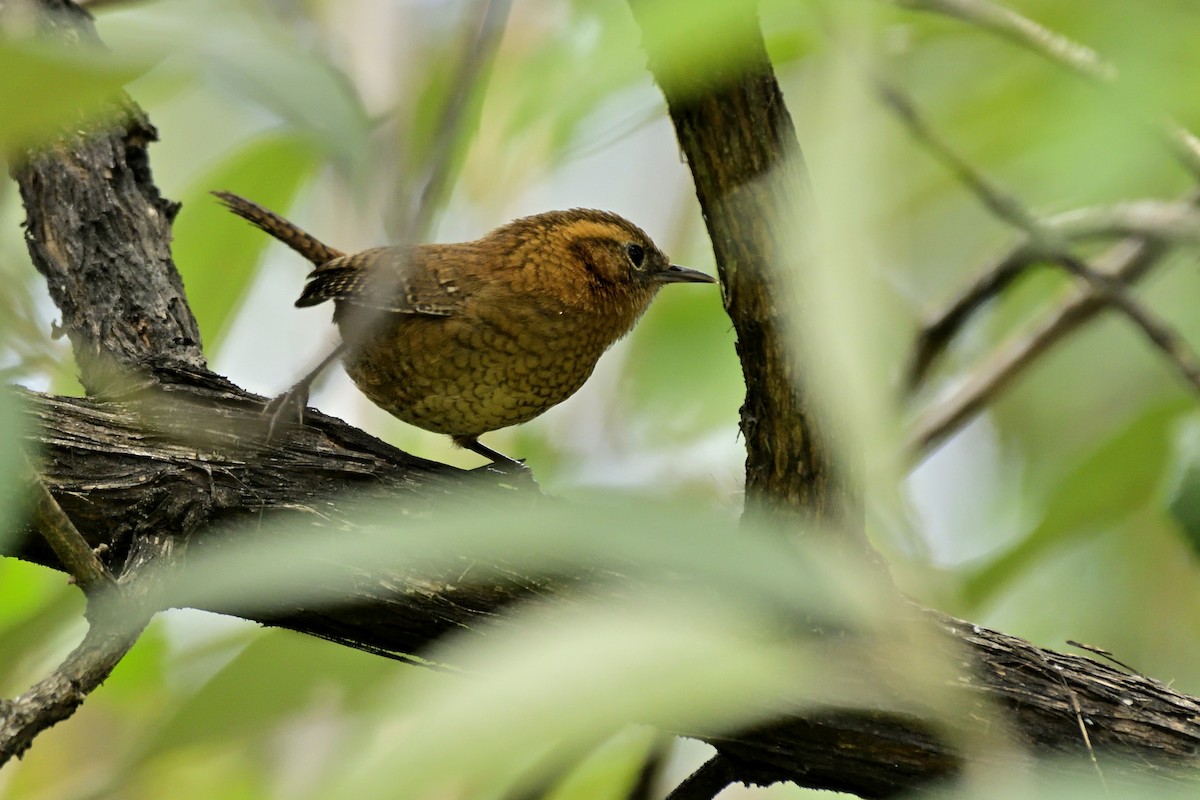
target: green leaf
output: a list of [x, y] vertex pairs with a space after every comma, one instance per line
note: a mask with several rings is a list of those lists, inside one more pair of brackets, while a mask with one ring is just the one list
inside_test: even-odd
[[295, 135], [277, 134], [251, 142], [197, 180], [185, 195], [183, 209], [175, 225], [175, 257], [185, 285], [190, 305], [199, 322], [206, 347], [213, 353], [219, 347], [236, 308], [254, 276], [259, 259], [272, 239], [228, 212], [209, 192], [216, 190], [233, 191], [273, 210], [282, 211], [289, 207], [302, 184], [313, 172], [318, 162], [318, 155], [310, 142]]
[[546, 800], [626, 800], [639, 776], [641, 768], [656, 746], [662, 746], [666, 737], [656, 730], [643, 726], [630, 726], [617, 734], [597, 748], [548, 794]]
[[1177, 467], [1177, 476], [1168, 505], [1169, 514], [1176, 523], [1188, 544], [1196, 554], [1200, 555], [1200, 419], [1192, 418], [1188, 423], [1181, 435], [1179, 463]]
[[27, 689], [29, 681], [42, 676], [27, 672], [41, 657], [61, 646], [60, 639], [65, 631], [78, 626], [84, 603], [83, 596], [76, 587], [68, 585], [62, 573], [11, 558], [0, 558], [0, 643], [0, 696], [11, 696]]
[[1172, 465], [1172, 434], [1181, 415], [1191, 410], [1194, 405], [1190, 399], [1176, 399], [1152, 407], [1096, 448], [1060, 480], [1050, 495], [1041, 523], [1010, 550], [988, 564], [965, 582], [964, 590], [967, 600], [976, 605], [983, 603], [1053, 548], [1074, 537], [1088, 535], [1113, 524], [1151, 503], [1159, 502], [1166, 478]]
[[321, 54], [299, 44], [303, 39], [280, 29], [279, 21], [254, 12], [252, 5], [224, 0], [184, 1], [148, 4], [106, 18], [104, 36], [115, 50], [168, 57], [165, 68], [189, 75], [201, 74], [231, 96], [251, 102], [278, 115], [297, 133], [309, 138], [351, 176], [362, 177], [369, 166], [369, 136], [372, 124], [351, 82]]
[[29, 478], [29, 463], [25, 456], [25, 426], [18, 399], [11, 390], [0, 391], [0, 441], [5, 443], [0, 449], [0, 553], [4, 553], [8, 538], [14, 531], [16, 519], [21, 512], [25, 493], [19, 490]]
[[0, 140], [10, 145], [29, 145], [33, 141], [62, 129], [75, 130], [87, 119], [105, 112], [111, 102], [120, 96], [123, 85], [145, 71], [151, 62], [146, 59], [118, 58], [109, 51], [48, 43], [0, 42], [0, 107], [7, 111], [0, 115]]
[[433, 797], [449, 786], [457, 797], [482, 797], [482, 791], [510, 778], [515, 765], [529, 764], [539, 774], [523, 776], [535, 784], [554, 774], [583, 750], [594, 747], [635, 718], [652, 724], [711, 730], [741, 725], [770, 714], [783, 697], [798, 703], [805, 697], [827, 699], [826, 690], [848, 697], [838, 687], [843, 678], [860, 678], [871, 668], [852, 669], [847, 662], [832, 670], [827, 647], [807, 648], [771, 634], [754, 620], [697, 600], [654, 596], [530, 608], [482, 635], [459, 638], [441, 651], [438, 661], [463, 665], [466, 676], [420, 674], [385, 707], [389, 717], [407, 721], [349, 755], [342, 775], [310, 796], [370, 798]]
[[301, 635], [281, 631], [255, 637], [246, 647], [198, 689], [183, 697], [181, 702], [162, 716], [160, 726], [146, 739], [143, 759], [172, 750], [248, 739], [259, 736], [299, 714], [324, 691], [327, 696], [336, 697], [342, 711], [362, 704], [376, 679], [397, 671], [397, 663]]

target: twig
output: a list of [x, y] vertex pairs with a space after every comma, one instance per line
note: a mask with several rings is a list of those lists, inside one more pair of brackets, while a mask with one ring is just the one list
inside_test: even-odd
[[477, 29], [469, 31], [463, 45], [462, 57], [438, 122], [431, 151], [428, 155], [429, 166], [418, 195], [418, 204], [401, 236], [401, 241], [407, 241], [426, 232], [432, 220], [434, 210], [443, 198], [451, 176], [452, 156], [459, 137], [468, 98], [480, 79], [485, 65], [489, 63], [497, 50], [505, 28], [511, 7], [511, 0], [483, 0], [484, 9]]
[[724, 756], [716, 754], [686, 778], [667, 796], [666, 800], [712, 800], [725, 788], [735, 781], [734, 773]]
[[84, 592], [89, 595], [99, 587], [114, 586], [116, 582], [114, 577], [107, 569], [50, 492], [30, 464], [35, 501], [34, 505], [35, 527], [50, 546], [67, 571]]
[[989, 0], [895, 0], [896, 4], [913, 10], [936, 13], [955, 18], [1004, 37], [1046, 58], [1092, 80], [1108, 83], [1117, 78], [1117, 69], [1102, 59], [1095, 51], [1047, 28], [1009, 8]]
[[[1112, 89], [1117, 84], [1118, 70], [1089, 48], [1049, 29], [1009, 8], [989, 0], [891, 0], [898, 5], [913, 10], [943, 14], [1002, 36], [1098, 85]], [[1171, 118], [1152, 119], [1151, 126], [1167, 148], [1193, 176], [1200, 178], [1200, 143], [1190, 131]]]
[[1121, 283], [1104, 274], [1097, 272], [1076, 256], [1065, 252], [1058, 257], [1058, 262], [1075, 275], [1086, 280], [1098, 297], [1118, 309], [1137, 325], [1151, 342], [1164, 353], [1180, 374], [1200, 394], [1200, 360], [1184, 339], [1168, 323], [1132, 298]]
[[89, 694], [102, 683], [136, 642], [150, 615], [144, 612], [130, 613], [116, 592], [103, 592], [107, 599], [99, 602], [101, 606], [113, 606], [101, 612], [93, 608], [94, 601], [89, 601], [91, 623], [82, 641], [54, 672], [13, 701], [0, 700], [0, 766], [26, 751], [38, 733], [71, 716]]
[[13, 701], [0, 700], [0, 766], [25, 752], [38, 734], [71, 716], [91, 692], [100, 686], [135, 643], [154, 612], [146, 602], [151, 593], [131, 590], [134, 576], [159, 568], [157, 564], [145, 565], [130, 571], [121, 586], [99, 560], [86, 541], [40, 479], [35, 479], [35, 525], [65, 567], [87, 596], [88, 629], [83, 639], [56, 670]]
[[[483, 0], [483, 13], [477, 30], [472, 30], [464, 43], [463, 54], [448, 97], [437, 126], [428, 160], [429, 165], [422, 183], [415, 209], [406, 204], [404, 213], [400, 217], [400, 231], [394, 232], [399, 242], [406, 243], [423, 236], [431, 223], [434, 211], [445, 192], [451, 176], [452, 158], [468, 96], [477, 83], [484, 66], [494, 54], [504, 30], [511, 6], [511, 0]], [[386, 312], [375, 309], [357, 309], [355, 331], [343, 333], [343, 339], [323, 356], [317, 366], [307, 372], [292, 388], [272, 401], [273, 409], [267, 434], [269, 439], [280, 418], [281, 412], [297, 408], [297, 416], [302, 422], [309, 388], [320, 376], [327, 366], [348, 349], [354, 349]], [[397, 272], [391, 280], [380, 281], [375, 290], [385, 295], [397, 289], [401, 273]]]
[[1083, 650], [1106, 660], [1130, 673], [1149, 680], [1153, 680], [1139, 671], [1119, 660], [1109, 650], [1070, 639], [1069, 639], [1065, 641], [1069, 645]]
[[[1089, 286], [1079, 288], [1059, 306], [1055, 315], [1029, 334], [999, 349], [948, 398], [924, 411], [913, 424], [905, 446], [915, 461], [926, 455], [970, 419], [1041, 355], [1106, 307], [1105, 299]], [[1117, 245], [1097, 261], [1096, 269], [1104, 271], [1116, 280], [1131, 282], [1148, 272], [1170, 249], [1167, 243], [1155, 240], [1131, 238]]]
[[[102, 683], [133, 646], [153, 614], [143, 593], [131, 593], [129, 585], [121, 586], [101, 561], [30, 464], [34, 496], [34, 525], [87, 598], [88, 629], [83, 639], [56, 670], [13, 701], [0, 700], [0, 766], [26, 750], [38, 734], [72, 715], [90, 693]], [[138, 569], [131, 572], [129, 578], [146, 570]]]
[[[1193, 192], [1179, 201], [1141, 200], [1073, 210], [1045, 219], [1042, 224], [1068, 242], [1119, 237], [1138, 237], [1134, 240], [1117, 245], [1118, 249], [1149, 239], [1179, 243], [1200, 243], [1200, 213], [1194, 205], [1200, 198], [1200, 192]], [[1001, 256], [939, 313], [924, 324], [916, 339], [911, 360], [905, 372], [905, 388], [910, 392], [918, 388], [958, 331], [979, 308], [1002, 292], [1026, 270], [1042, 262], [1043, 258], [1026, 237]], [[1132, 276], [1114, 276], [1115, 280], [1128, 284], [1145, 273]]]
[[991, 266], [985, 269], [979, 277], [934, 318], [925, 323], [917, 336], [904, 379], [904, 390], [913, 393], [922, 383], [939, 357], [944, 353], [950, 342], [973, 314], [982, 306], [999, 295], [1029, 268], [1038, 262], [1039, 254], [1024, 241], [1011, 249]]
[[1090, 763], [1097, 775], [1100, 785], [1108, 795], [1108, 785], [1102, 768], [1096, 756], [1095, 750], [1087, 727], [1087, 723], [1077, 694], [1068, 682], [1061, 669], [1057, 669], [1043, 653], [1038, 652], [1037, 656], [1048, 674], [1056, 678], [1069, 699], [1074, 717], [1087, 753]]
[[1040, 254], [1050, 263], [1058, 264], [1091, 286], [1097, 297], [1121, 312], [1139, 328], [1150, 342], [1163, 352], [1187, 382], [1200, 394], [1200, 359], [1168, 323], [1133, 299], [1120, 282], [1095, 270], [1071, 252], [1067, 241], [1053, 229], [1045, 225], [1014, 197], [998, 189], [977, 169], [957, 153], [937, 134], [920, 114], [915, 105], [899, 88], [881, 79], [875, 82], [884, 101], [917, 139], [986, 205], [996, 216], [1024, 232], [1033, 251]]

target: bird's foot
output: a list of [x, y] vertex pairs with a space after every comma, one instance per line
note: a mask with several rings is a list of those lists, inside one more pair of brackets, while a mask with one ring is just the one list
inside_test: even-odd
[[483, 471], [503, 474], [522, 481], [527, 481], [535, 484], [532, 471], [523, 460], [513, 459], [481, 443], [474, 437], [457, 437], [452, 437], [455, 444], [491, 460], [491, 463], [477, 469]]
[[298, 425], [303, 425], [309, 397], [309, 386], [307, 382], [301, 381], [280, 395], [269, 401], [264, 408], [263, 414], [268, 418], [266, 440], [271, 441], [278, 426], [286, 422], [292, 422]]

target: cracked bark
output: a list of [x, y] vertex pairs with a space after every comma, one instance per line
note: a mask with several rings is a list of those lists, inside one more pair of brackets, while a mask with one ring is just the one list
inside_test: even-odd
[[[110, 561], [142, 559], [143, 544], [169, 531], [179, 569], [187, 569], [187, 543], [202, 537], [258, 536], [256, 526], [230, 524], [284, 514], [343, 536], [354, 509], [344, 496], [397, 498], [414, 512], [428, 512], [439, 498], [478, 503], [477, 487], [496, 482], [409, 456], [339, 421], [314, 413], [306, 426], [290, 428], [269, 444], [261, 439], [261, 400], [205, 369], [196, 329], [169, 257], [169, 224], [176, 207], [162, 199], [152, 182], [144, 149], [154, 130], [135, 107], [126, 104], [124, 116], [100, 133], [66, 140], [12, 168], [30, 215], [30, 250], [61, 308], [92, 398], [69, 398], [19, 391], [46, 484], [91, 545], [108, 545]], [[1098, 751], [1124, 758], [1146, 770], [1197, 770], [1200, 702], [1144, 677], [1127, 675], [1087, 659], [1045, 651], [1019, 639], [930, 613], [958, 670], [952, 685], [963, 699], [954, 723], [967, 729], [999, 707], [1018, 742], [1037, 755], [1083, 754], [1076, 702]], [[962, 769], [961, 754], [934, 725], [914, 714], [834, 710], [797, 716], [785, 714], [771, 724], [707, 737], [724, 754], [736, 780], [763, 784], [781, 780], [877, 798], [928, 787]], [[248, 617], [386, 654], [420, 654], [448, 631], [470, 628], [520, 598], [566, 591], [565, 579], [535, 574], [510, 576], [503, 582], [460, 587], [456, 574], [387, 572], [371, 564], [329, 563], [330, 579], [352, 572], [356, 588], [335, 606], [295, 605]], [[844, 501], [843, 481], [834, 473], [797, 485], [784, 468], [792, 457], [819, 464], [829, 451], [814, 429], [802, 426], [773, 445], [764, 427], [784, 425], [788, 413], [810, 419], [795, 397], [771, 398], [767, 376], [763, 395], [745, 415], [758, 453], [771, 458], [750, 481], [765, 497], [778, 490], [797, 507], [835, 508]], [[755, 106], [700, 98], [692, 125], [718, 130]], [[723, 272], [733, 296], [748, 291], [763, 314], [738, 333], [744, 349], [762, 321], [776, 315], [761, 287], [744, 287], [723, 255]], [[57, 569], [60, 565], [32, 528], [25, 528], [10, 546], [13, 554]], [[755, 77], [767, 112], [779, 114], [762, 75]], [[536, 502], [536, 491], [520, 488], [510, 494]], [[743, 270], [755, 255], [734, 254]], [[732, 213], [721, 212], [732, 227], [740, 224]]]

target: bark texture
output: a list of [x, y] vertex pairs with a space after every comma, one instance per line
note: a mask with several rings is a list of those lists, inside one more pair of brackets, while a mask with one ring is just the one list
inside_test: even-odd
[[[64, 398], [18, 390], [46, 485], [92, 546], [106, 545], [110, 565], [168, 556], [177, 570], [187, 570], [189, 545], [202, 539], [219, 546], [236, 524], [290, 513], [298, 526], [319, 526], [332, 536], [350, 535], [354, 498], [388, 496], [414, 513], [430, 513], [437, 498], [481, 503], [489, 487], [532, 502], [545, 502], [531, 487], [511, 487], [504, 476], [470, 474], [408, 456], [336, 420], [313, 413], [304, 427], [290, 426], [266, 440], [261, 400], [204, 369], [198, 338], [169, 257], [169, 223], [175, 209], [153, 187], [143, 147], [153, 131], [141, 113], [127, 105], [120, 121], [93, 135], [67, 138], [13, 168], [30, 214], [30, 251], [60, 307], [96, 397]], [[785, 143], [786, 113], [772, 80], [763, 71], [671, 101], [699, 174], [712, 232], [745, 233], [746, 243], [722, 235], [719, 255], [751, 390], [743, 422], [752, 451], [751, 485], [757, 494], [823, 513], [843, 503], [846, 490], [803, 397], [783, 348], [770, 284], [758, 268], [769, 255], [769, 227], [780, 222], [770, 204], [754, 217], [720, 186], [746, 177], [726, 173], [739, 151], [768, 171]], [[957, 671], [948, 688], [962, 700], [954, 724], [968, 730], [1000, 708], [1018, 741], [1036, 754], [1083, 753], [1082, 719], [1096, 748], [1152, 770], [1197, 771], [1200, 703], [1153, 681], [931, 613]], [[919, 713], [831, 711], [800, 716], [782, 712], [774, 724], [708, 737], [727, 759], [736, 780], [760, 783], [782, 780], [877, 798], [926, 787], [961, 770], [963, 756]], [[498, 572], [504, 578], [463, 586], [460, 568], [407, 572], [368, 563], [328, 562], [323, 567], [340, 600], [245, 612], [246, 616], [385, 654], [420, 654], [447, 631], [471, 628], [518, 599], [570, 591], [589, 578]], [[56, 568], [56, 559], [31, 526], [10, 543], [11, 554]], [[68, 669], [66, 684], [44, 687], [61, 694], [67, 714], [77, 700]], [[110, 362], [136, 366], [131, 380], [108, 381]], [[728, 145], [714, 145], [706, 127], [733, 129]], [[235, 527], [239, 537], [269, 535], [251, 523]], [[754, 122], [773, 125], [765, 148]], [[12, 717], [13, 703], [0, 703], [0, 717]]]
[[[268, 448], [253, 443], [262, 402], [208, 372], [162, 371], [151, 401], [139, 396], [111, 399], [63, 398], [22, 391], [32, 444], [41, 449], [45, 482], [92, 545], [108, 544], [113, 559], [153, 531], [173, 531], [180, 569], [186, 570], [188, 543], [222, 536], [238, 522], [256, 522], [282, 514], [292, 515], [298, 530], [320, 525], [334, 536], [352, 535], [353, 498], [399, 498], [414, 514], [430, 512], [438, 499], [475, 503], [488, 501], [479, 489], [504, 482], [417, 460], [321, 414]], [[1169, 768], [1194, 772], [1200, 764], [1200, 702], [1148, 678], [1126, 674], [1088, 659], [1041, 649], [1021, 640], [928, 611], [943, 637], [946, 658], [960, 667], [947, 689], [959, 698], [952, 725], [969, 730], [1001, 711], [1017, 742], [1039, 755], [1087, 754], [1079, 726], [1084, 718], [1094, 748], [1153, 770]], [[559, 576], [497, 570], [504, 580], [464, 586], [459, 565], [439, 572], [388, 570], [371, 563], [331, 562], [323, 567], [337, 604], [310, 603], [240, 614], [265, 624], [278, 625], [390, 656], [419, 655], [446, 633], [476, 627], [517, 600], [573, 592], [593, 579], [611, 582], [612, 574]], [[914, 713], [829, 711], [804, 716], [786, 715], [770, 726], [706, 737], [729, 758], [738, 780], [760, 784], [786, 779], [801, 785], [879, 797], [927, 787], [961, 769], [961, 755], [944, 734]], [[57, 568], [57, 560], [32, 529], [16, 541], [18, 556]], [[238, 537], [265, 535], [255, 524], [236, 526]], [[532, 489], [514, 489], [504, 494], [540, 503]]]
[[759, 34], [755, 4], [747, 2], [729, 16], [730, 38], [738, 43], [738, 60], [715, 70], [679, 67], [679, 45], [666, 19], [646, 0], [632, 0], [631, 5], [641, 25], [650, 67], [663, 92], [683, 154], [691, 170], [720, 273], [725, 308], [737, 333], [737, 348], [747, 388], [740, 424], [747, 448], [746, 487], [748, 507], [795, 510], [823, 521], [854, 523], [859, 514], [848, 465], [839, 462], [834, 429], [820, 409], [796, 364], [786, 313], [803, 315], [804, 308], [786, 308], [801, 297], [788, 273], [802, 265], [806, 231], [814, 223], [805, 170], [794, 127]]

